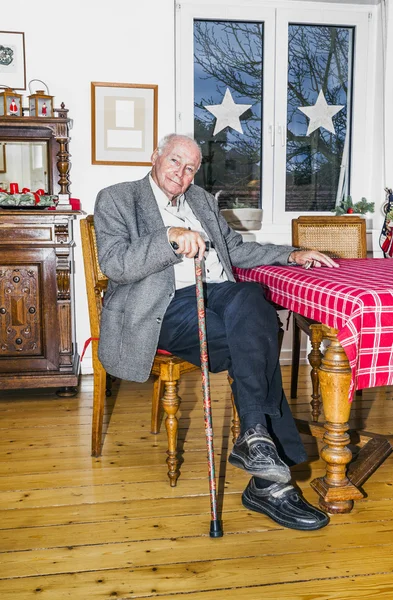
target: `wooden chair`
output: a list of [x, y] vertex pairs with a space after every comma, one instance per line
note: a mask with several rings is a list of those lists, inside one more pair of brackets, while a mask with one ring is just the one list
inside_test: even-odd
[[[99, 267], [93, 216], [80, 220], [82, 247], [84, 262], [91, 334], [94, 380], [93, 404], [92, 441], [92, 456], [100, 456], [102, 449], [102, 436], [105, 396], [107, 388], [107, 374], [98, 357], [98, 343], [100, 332], [100, 322], [103, 297], [107, 287], [108, 280]], [[156, 378], [153, 388], [151, 423], [151, 432], [155, 434], [159, 433], [160, 425], [160, 411], [161, 405], [167, 416], [165, 422], [168, 440], [167, 460], [168, 474], [171, 487], [175, 486], [180, 473], [177, 455], [177, 443], [178, 421], [176, 416], [181, 400], [178, 394], [178, 383], [182, 374], [200, 368], [167, 352], [158, 350], [155, 356], [151, 372]], [[232, 432], [236, 438], [240, 430], [239, 421], [232, 398], [234, 412]]]
[[[363, 258], [367, 257], [366, 232], [366, 225], [364, 217], [352, 216], [303, 216], [292, 220], [292, 245], [304, 249], [315, 249], [337, 258]], [[312, 336], [310, 325], [318, 322], [293, 312], [292, 372], [291, 377], [291, 398], [297, 398], [297, 391], [301, 338], [301, 331], [305, 332], [311, 339], [312, 350], [308, 356], [312, 369], [311, 373], [312, 385], [312, 399], [311, 403], [313, 420], [318, 421], [321, 405], [319, 392], [318, 369], [321, 363], [322, 355], [320, 349], [320, 341], [316, 335]]]

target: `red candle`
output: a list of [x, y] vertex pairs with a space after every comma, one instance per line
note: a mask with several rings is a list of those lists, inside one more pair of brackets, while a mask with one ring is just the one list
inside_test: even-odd
[[73, 211], [74, 210], [81, 210], [81, 203], [80, 199], [72, 198], [70, 198], [69, 201], [71, 205]]
[[19, 192], [19, 190], [18, 183], [10, 183], [10, 194], [18, 194]]

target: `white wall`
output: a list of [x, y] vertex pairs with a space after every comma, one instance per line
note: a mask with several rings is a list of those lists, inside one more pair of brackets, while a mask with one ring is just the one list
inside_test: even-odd
[[[90, 85], [91, 81], [102, 82], [158, 84], [158, 137], [174, 131], [174, 0], [123, 0], [84, 2], [80, 0], [69, 0], [61, 5], [47, 5], [43, 11], [36, 2], [14, 0], [11, 8], [2, 0], [1, 19], [1, 30], [25, 32], [27, 82], [33, 79], [41, 79], [48, 85], [50, 94], [55, 96], [55, 107], [64, 102], [74, 123], [70, 148], [72, 167], [70, 176], [72, 196], [81, 199], [83, 211], [92, 214], [96, 193], [104, 187], [120, 181], [140, 179], [148, 172], [148, 167], [95, 166], [91, 165], [91, 116]], [[90, 336], [81, 251], [79, 239], [79, 223], [75, 223], [75, 234], [77, 245], [75, 255], [77, 340], [80, 353], [86, 339]], [[91, 353], [87, 351], [82, 366], [82, 372], [91, 372]], [[29, 94], [28, 90], [23, 93], [25, 97]], [[33, 92], [38, 88], [35, 82]]]
[[[84, 2], [80, 0], [69, 0], [63, 5], [49, 5], [42, 11], [36, 3], [25, 0], [13, 0], [12, 9], [1, 10], [1, 30], [6, 31], [21, 31], [25, 32], [27, 82], [38, 77], [48, 85], [50, 93], [55, 96], [55, 107], [64, 102], [74, 123], [70, 147], [72, 167], [71, 172], [71, 196], [81, 199], [83, 211], [92, 213], [97, 192], [104, 187], [120, 181], [140, 179], [149, 171], [147, 167], [93, 166], [91, 162], [91, 114], [90, 85], [92, 81], [105, 82], [158, 84], [158, 137], [175, 130], [174, 0], [124, 0]], [[367, 175], [369, 198], [383, 187], [381, 168], [381, 89], [377, 79], [380, 55], [377, 50], [378, 36], [374, 36], [376, 46], [370, 50], [368, 67], [373, 74], [370, 108], [371, 131], [369, 142], [373, 147], [374, 160]], [[75, 254], [77, 342], [80, 353], [86, 339], [90, 336], [78, 223], [74, 227], [77, 246]], [[82, 365], [82, 373], [91, 372], [91, 354], [88, 350]], [[384, 197], [380, 191], [380, 198], [375, 198], [378, 209]], [[287, 243], [288, 239], [275, 239], [276, 243]], [[387, 184], [393, 188], [393, 181], [388, 179]], [[393, 54], [393, 44], [388, 47]], [[379, 217], [373, 227], [378, 226]]]

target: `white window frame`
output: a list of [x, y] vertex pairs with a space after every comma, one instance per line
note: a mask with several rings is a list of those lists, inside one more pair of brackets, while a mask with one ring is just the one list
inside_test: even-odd
[[288, 26], [292, 23], [339, 26], [355, 28], [354, 53], [351, 94], [352, 98], [351, 143], [350, 155], [351, 161], [351, 193], [355, 199], [364, 195], [363, 174], [366, 167], [366, 142], [367, 100], [367, 75], [368, 23], [368, 12], [354, 9], [349, 12], [345, 10], [337, 10], [337, 5], [331, 5], [320, 10], [318, 4], [315, 8], [309, 9], [304, 13], [299, 10], [277, 10], [276, 81], [275, 95], [276, 107], [276, 129], [274, 187], [274, 203], [272, 207], [272, 223], [276, 223], [282, 218], [287, 223], [301, 214], [318, 215], [327, 213], [314, 211], [290, 212], [285, 210], [286, 172], [286, 144], [282, 144], [281, 137], [285, 135], [287, 122], [287, 84], [288, 62]]
[[177, 133], [193, 134], [194, 114], [193, 25], [195, 19], [235, 20], [264, 22], [264, 78], [263, 82], [264, 96], [262, 100], [263, 128], [262, 175], [263, 223], [262, 230], [254, 236], [259, 241], [281, 243], [290, 243], [291, 235], [290, 227], [292, 219], [302, 214], [327, 214], [316, 212], [285, 212], [286, 140], [282, 137], [286, 134], [287, 113], [288, 27], [289, 23], [324, 24], [355, 27], [355, 49], [352, 84], [351, 179], [351, 193], [355, 202], [363, 196], [370, 198], [371, 184], [370, 167], [372, 161], [373, 118], [369, 116], [373, 105], [371, 66], [372, 38], [370, 30], [372, 6], [318, 2], [272, 2], [248, 0], [229, 5], [223, 0], [217, 0], [211, 5], [208, 0], [184, 0], [176, 3], [176, 128]]

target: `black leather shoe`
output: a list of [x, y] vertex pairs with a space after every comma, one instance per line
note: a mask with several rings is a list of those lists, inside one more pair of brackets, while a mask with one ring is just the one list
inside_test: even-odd
[[323, 512], [308, 503], [291, 484], [275, 483], [266, 488], [258, 489], [255, 484], [254, 478], [252, 478], [249, 483], [242, 496], [242, 500], [243, 506], [249, 509], [266, 515], [284, 527], [301, 530], [317, 530], [327, 525], [329, 521], [329, 517]]
[[239, 436], [235, 443], [231, 453], [228, 459], [231, 464], [240, 468], [251, 474], [269, 481], [286, 483], [290, 481], [291, 475], [289, 468], [280, 458], [274, 443], [266, 428], [259, 424], [252, 428], [248, 429], [243, 436]]

